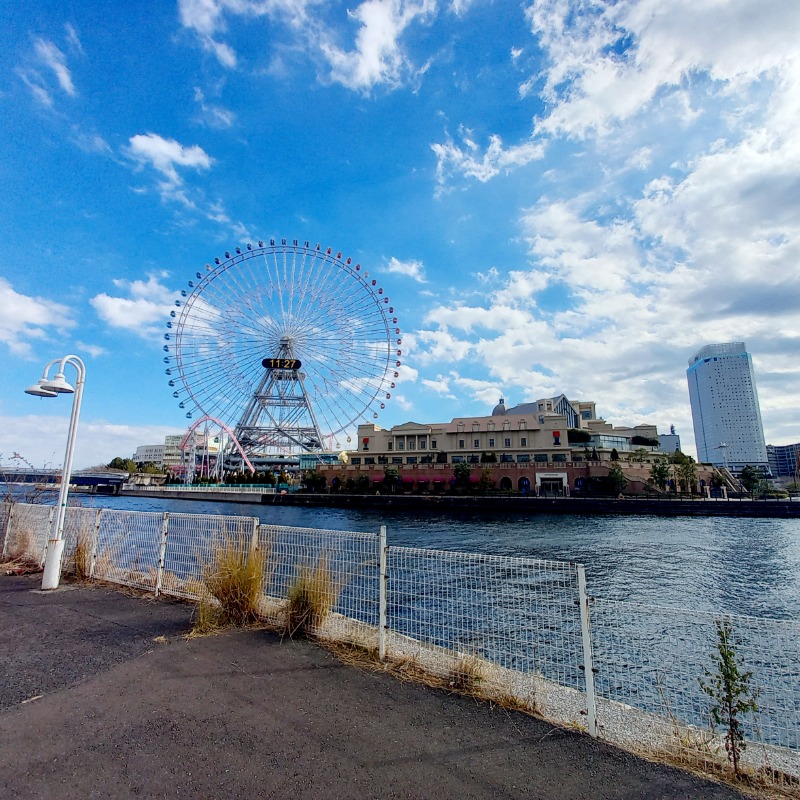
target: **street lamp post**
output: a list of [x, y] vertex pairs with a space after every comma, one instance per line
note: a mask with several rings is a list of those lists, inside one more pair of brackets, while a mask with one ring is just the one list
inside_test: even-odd
[[[42, 586], [43, 590], [56, 589], [59, 585], [64, 544], [64, 527], [72, 467], [73, 455], [85, 378], [85, 365], [79, 357], [74, 355], [67, 355], [62, 358], [53, 360], [45, 366], [42, 378], [35, 384], [24, 390], [29, 394], [42, 397], [55, 397], [62, 393], [74, 394], [58, 500], [47, 547]], [[67, 363], [76, 369], [77, 379], [74, 387], [66, 381], [64, 370]], [[55, 364], [59, 364], [58, 371], [54, 378], [48, 378], [48, 372]]]

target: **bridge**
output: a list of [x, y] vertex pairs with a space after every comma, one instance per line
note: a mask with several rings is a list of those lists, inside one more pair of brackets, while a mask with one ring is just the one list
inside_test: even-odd
[[[118, 494], [122, 485], [129, 479], [129, 472], [97, 472], [83, 471], [71, 474], [70, 485], [78, 491], [87, 491], [91, 493], [110, 494]], [[0, 483], [11, 484], [30, 484], [56, 487], [61, 481], [61, 470], [54, 470], [0, 466]]]

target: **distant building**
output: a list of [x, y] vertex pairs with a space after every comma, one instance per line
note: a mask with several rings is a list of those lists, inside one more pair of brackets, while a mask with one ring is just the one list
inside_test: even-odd
[[660, 450], [666, 453], [671, 453], [681, 451], [680, 435], [676, 434], [674, 425], [670, 425], [670, 434], [659, 434], [658, 438], [660, 445]]
[[157, 445], [145, 445], [137, 447], [133, 460], [138, 464], [146, 464], [151, 463], [160, 468], [163, 467], [164, 462], [165, 444]]
[[800, 475], [800, 443], [781, 446], [766, 445], [769, 466], [773, 477], [777, 478], [790, 477], [794, 478]]
[[751, 356], [747, 353], [743, 341], [708, 345], [699, 350], [689, 361], [687, 376], [697, 451], [699, 461], [727, 467], [736, 472], [748, 465], [768, 467], [767, 454]]

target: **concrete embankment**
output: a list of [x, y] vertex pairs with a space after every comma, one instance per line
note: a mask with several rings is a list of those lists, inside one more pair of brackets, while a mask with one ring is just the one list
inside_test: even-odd
[[281, 494], [270, 494], [188, 490], [146, 490], [124, 489], [122, 495], [165, 499], [266, 504], [313, 507], [354, 508], [385, 508], [418, 510], [427, 509], [445, 513], [451, 511], [506, 512], [536, 514], [596, 514], [674, 516], [720, 516], [774, 518], [800, 518], [800, 502], [785, 500], [728, 500], [627, 498], [623, 499], [571, 497], [549, 498], [494, 495], [478, 496], [440, 495], [374, 495], [293, 493]]

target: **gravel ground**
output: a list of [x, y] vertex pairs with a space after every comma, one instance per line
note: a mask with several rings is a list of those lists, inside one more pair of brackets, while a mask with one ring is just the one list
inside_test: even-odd
[[284, 642], [264, 631], [242, 631], [186, 641], [191, 609], [188, 605], [150, 601], [100, 587], [65, 588], [45, 594], [33, 591], [40, 579], [0, 577], [0, 798], [294, 798], [554, 798], [687, 798], [741, 798], [735, 791], [666, 766], [650, 763], [577, 733], [466, 698], [344, 666], [323, 649], [305, 642]]

